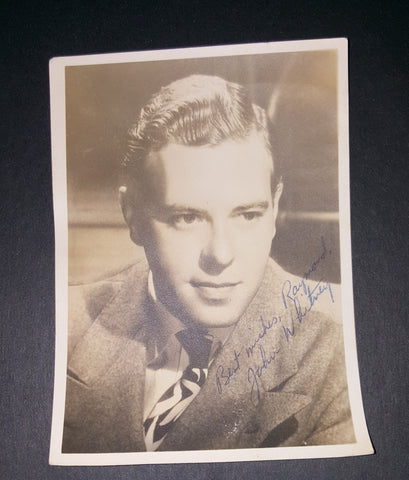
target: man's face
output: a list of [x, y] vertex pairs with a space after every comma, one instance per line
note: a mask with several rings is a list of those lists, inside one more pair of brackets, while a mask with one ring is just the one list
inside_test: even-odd
[[259, 136], [254, 135], [243, 141], [227, 141], [217, 146], [196, 147], [171, 144], [150, 155], [147, 166], [150, 192], [147, 209], [148, 217], [142, 240], [153, 277], [156, 293], [159, 299], [172, 314], [188, 325], [197, 324], [208, 327], [222, 327], [234, 324], [241, 316], [256, 293], [262, 280], [275, 230], [278, 198], [274, 200], [271, 193], [272, 160]]

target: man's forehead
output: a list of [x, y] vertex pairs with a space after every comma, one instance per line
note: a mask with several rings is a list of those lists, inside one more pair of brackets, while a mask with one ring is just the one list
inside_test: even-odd
[[[232, 169], [240, 163], [245, 162], [256, 167], [259, 162], [266, 162], [270, 170], [273, 171], [273, 160], [272, 155], [267, 147], [262, 134], [255, 132], [243, 139], [229, 139], [215, 145], [206, 145], [200, 146], [183, 144], [170, 142], [157, 151], [151, 152], [147, 157], [145, 166], [149, 170], [156, 172], [161, 170], [161, 164], [172, 163], [172, 167], [176, 171], [178, 166], [185, 165], [183, 161], [191, 162], [196, 161], [198, 166], [202, 166], [203, 170], [207, 170], [218, 167], [212, 160], [215, 157], [219, 159], [223, 157], [232, 161], [229, 165]], [[221, 170], [223, 166], [220, 161], [219, 170]]]
[[259, 135], [255, 135], [239, 141], [229, 140], [215, 146], [188, 146], [177, 144], [169, 144], [157, 152], [151, 154], [148, 161], [149, 181], [152, 196], [152, 200], [160, 201], [160, 203], [183, 203], [187, 201], [200, 203], [205, 199], [224, 202], [230, 197], [232, 204], [239, 202], [243, 203], [263, 200], [270, 191], [273, 166], [271, 156]]

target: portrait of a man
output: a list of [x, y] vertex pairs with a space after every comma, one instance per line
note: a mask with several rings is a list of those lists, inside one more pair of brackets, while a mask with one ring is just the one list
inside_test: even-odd
[[[350, 271], [341, 257], [348, 228], [339, 200], [340, 182], [345, 174], [343, 111], [338, 42], [332, 48], [297, 52], [246, 54], [237, 48], [238, 55], [183, 56], [183, 51], [138, 57], [90, 57], [90, 64], [57, 59], [53, 81], [65, 103], [59, 115], [66, 128], [54, 130], [55, 145], [62, 145], [54, 153], [57, 248], [57, 321], [56, 380], [50, 460], [55, 464], [104, 464], [242, 460], [349, 455], [370, 451], [363, 418], [359, 413], [359, 387], [354, 358], [352, 297], [344, 287]], [[60, 162], [66, 158], [66, 173]]]
[[[287, 273], [269, 257], [283, 185], [274, 157], [266, 112], [251, 102], [243, 87], [215, 76], [193, 75], [168, 84], [153, 96], [129, 131], [129, 142], [123, 165], [123, 183], [119, 191], [121, 207], [133, 241], [144, 248], [146, 260], [96, 284], [77, 288], [77, 320], [86, 323], [69, 359], [63, 452], [127, 452], [163, 449], [174, 450], [238, 448], [267, 446], [348, 443], [354, 441], [348, 399], [341, 329], [321, 308], [313, 308], [309, 283]], [[334, 302], [331, 286], [327, 284], [314, 293]], [[282, 325], [287, 329], [287, 336], [281, 334]], [[309, 296], [309, 306], [302, 301]], [[304, 291], [297, 296], [295, 289]]]

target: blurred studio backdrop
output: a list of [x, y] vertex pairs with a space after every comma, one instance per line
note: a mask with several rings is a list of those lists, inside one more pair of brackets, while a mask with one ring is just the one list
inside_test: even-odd
[[323, 251], [323, 243], [330, 254], [310, 276], [317, 280], [322, 279], [336, 283], [340, 282], [339, 258], [337, 90], [337, 52], [332, 50], [248, 55], [66, 67], [66, 130], [69, 237], [69, 282], [74, 283], [90, 282], [116, 271], [143, 255], [143, 251], [131, 242], [118, 202], [119, 168], [126, 145], [127, 128], [136, 120], [141, 108], [158, 89], [174, 80], [196, 73], [215, 75], [247, 86], [255, 102], [265, 108], [273, 123], [276, 143], [273, 148], [276, 156], [283, 166], [284, 191], [281, 200], [276, 236], [273, 242], [271, 254], [288, 271], [303, 276]]

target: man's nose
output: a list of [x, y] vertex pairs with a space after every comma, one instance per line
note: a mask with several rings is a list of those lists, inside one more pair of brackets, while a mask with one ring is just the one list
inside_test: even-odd
[[201, 253], [200, 264], [201, 268], [207, 273], [213, 275], [219, 274], [233, 262], [234, 256], [233, 240], [231, 234], [228, 230], [227, 225], [213, 224], [210, 230], [208, 239]]

